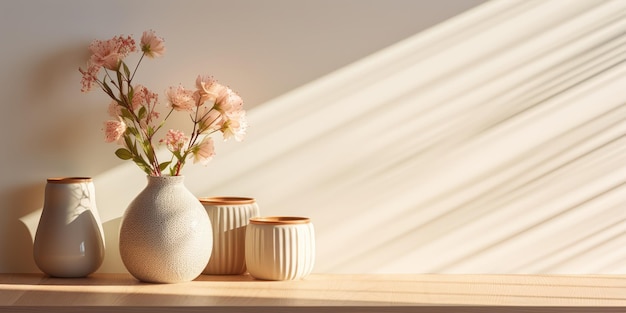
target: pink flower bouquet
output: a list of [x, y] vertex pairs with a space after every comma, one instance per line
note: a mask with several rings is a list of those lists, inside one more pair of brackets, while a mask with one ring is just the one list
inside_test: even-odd
[[[112, 99], [108, 112], [114, 118], [104, 123], [105, 142], [118, 142], [122, 147], [114, 152], [121, 159], [134, 161], [143, 171], [152, 176], [162, 176], [164, 171], [169, 170], [169, 174], [173, 176], [179, 175], [187, 159], [206, 165], [214, 155], [214, 145], [210, 135], [216, 132], [222, 132], [224, 140], [232, 138], [240, 142], [243, 138], [247, 127], [246, 116], [241, 97], [229, 88], [220, 84], [211, 77], [199, 75], [196, 80], [195, 89], [188, 89], [180, 85], [169, 87], [166, 91], [168, 112], [163, 119], [157, 109], [158, 95], [142, 85], [133, 83], [133, 79], [144, 57], [154, 58], [162, 56], [165, 51], [164, 41], [152, 31], [147, 31], [142, 34], [140, 45], [141, 56], [132, 73], [124, 60], [126, 56], [138, 50], [134, 39], [130, 37], [117, 36], [106, 41], [94, 40], [89, 47], [92, 53], [86, 69], [78, 68], [82, 75], [82, 92], [89, 92], [96, 84]], [[193, 126], [188, 136], [182, 131], [171, 129], [158, 142], [155, 137], [173, 111], [189, 113]], [[169, 160], [162, 162], [158, 160], [155, 149], [155, 144], [164, 144], [172, 154]], [[97, 76], [102, 72], [102, 77]]]

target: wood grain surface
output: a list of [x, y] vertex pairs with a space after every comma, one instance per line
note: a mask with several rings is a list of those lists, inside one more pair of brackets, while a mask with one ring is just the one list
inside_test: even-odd
[[141, 283], [128, 274], [95, 274], [86, 278], [70, 279], [54, 278], [38, 274], [0, 274], [0, 310], [18, 312], [113, 312], [257, 312], [261, 311], [274, 312], [313, 312], [326, 311], [349, 312], [586, 312], [626, 312], [626, 276], [592, 275], [426, 275], [419, 274], [401, 275], [335, 275], [315, 274], [298, 281], [266, 281], [256, 280], [248, 275], [224, 276], [214, 276], [202, 275], [192, 282], [175, 284], [153, 284]]

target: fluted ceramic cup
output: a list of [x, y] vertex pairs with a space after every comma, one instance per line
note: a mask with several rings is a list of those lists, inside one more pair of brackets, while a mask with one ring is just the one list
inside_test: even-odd
[[303, 278], [312, 272], [315, 259], [315, 239], [314, 228], [309, 218], [305, 217], [296, 217], [278, 216], [276, 217], [265, 217], [251, 218], [246, 233], [246, 262], [250, 275], [257, 279], [266, 280], [295, 280]]
[[217, 275], [234, 275], [246, 273], [245, 251], [245, 240], [246, 228], [249, 222], [250, 218], [259, 216], [259, 207], [254, 198], [240, 197], [212, 197], [208, 198], [199, 198], [208, 214], [213, 228], [213, 249], [210, 259], [202, 274]]

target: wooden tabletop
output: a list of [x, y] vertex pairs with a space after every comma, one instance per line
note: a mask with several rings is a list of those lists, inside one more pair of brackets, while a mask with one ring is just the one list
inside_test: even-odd
[[0, 274], [0, 310], [10, 310], [22, 312], [84, 311], [86, 306], [90, 311], [123, 311], [127, 309], [133, 312], [160, 312], [168, 310], [202, 312], [208, 311], [233, 312], [248, 308], [257, 313], [262, 305], [266, 311], [281, 312], [285, 309], [316, 312], [320, 306], [330, 310], [348, 312], [354, 311], [382, 312], [431, 311], [442, 312], [457, 309], [464, 312], [506, 311], [517, 312], [540, 311], [585, 311], [594, 306], [593, 312], [604, 311], [621, 312], [626, 311], [626, 276], [592, 275], [440, 275], [405, 274], [383, 275], [337, 275], [315, 274], [298, 281], [264, 281], [256, 280], [247, 275], [233, 276], [201, 276], [192, 282], [175, 284], [155, 284], [141, 283], [128, 274], [95, 274], [85, 278], [71, 279], [53, 278], [39, 274]]

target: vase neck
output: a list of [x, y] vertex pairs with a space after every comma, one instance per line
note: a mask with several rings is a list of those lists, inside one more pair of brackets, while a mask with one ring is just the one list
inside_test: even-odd
[[147, 176], [148, 184], [148, 185], [157, 186], [164, 186], [179, 185], [184, 183], [184, 176]]

